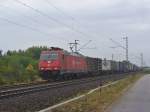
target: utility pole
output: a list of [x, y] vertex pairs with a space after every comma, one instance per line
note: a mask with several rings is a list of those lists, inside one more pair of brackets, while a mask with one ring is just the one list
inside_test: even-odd
[[112, 54], [112, 62], [114, 59], [114, 54]]
[[119, 57], [119, 63], [121, 60], [121, 56], [122, 54], [120, 52]]
[[122, 38], [126, 40], [125, 41], [126, 46], [124, 46], [118, 42], [113, 40], [114, 39], [110, 39], [113, 43], [117, 45], [116, 47], [112, 47], [110, 48], [115, 48], [120, 47], [125, 50], [125, 57], [127, 62], [129, 62], [129, 49], [128, 51], [129, 47], [128, 37], [127, 37]]
[[141, 53], [141, 68], [143, 68], [144, 62], [143, 57], [143, 53]]
[[90, 43], [91, 43], [92, 40], [90, 40], [82, 46], [79, 48], [78, 49], [79, 42], [78, 44], [79, 40], [75, 40], [75, 42], [73, 43], [69, 43], [69, 48], [70, 46], [71, 51], [76, 53], [82, 50], [83, 49], [96, 49], [96, 47], [90, 48], [84, 48]]
[[69, 43], [69, 47], [72, 53], [73, 51], [74, 53], [73, 49], [74, 43]]
[[75, 40], [75, 44], [74, 42], [75, 46], [75, 51], [77, 54], [78, 50], [78, 41], [80, 40]]
[[125, 39], [126, 43], [126, 60], [128, 63], [129, 59], [129, 53], [128, 46], [129, 48], [128, 43], [128, 37], [124, 37], [123, 39]]
[[[69, 43], [71, 51], [74, 52], [76, 52], [77, 54], [78, 50], [78, 41], [80, 40], [75, 40], [75, 42], [73, 43]], [[75, 48], [74, 50], [72, 49]]]

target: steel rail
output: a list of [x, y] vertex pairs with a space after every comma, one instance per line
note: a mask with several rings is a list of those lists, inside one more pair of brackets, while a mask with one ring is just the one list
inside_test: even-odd
[[105, 81], [118, 80], [125, 77], [126, 76], [128, 75], [126, 74], [120, 74], [118, 75], [112, 75], [102, 76], [89, 78], [83, 79], [73, 80], [62, 82], [57, 83], [55, 82], [56, 83], [51, 83], [38, 85], [34, 85], [25, 87], [21, 87], [13, 89], [5, 90], [0, 91], [0, 99], [13, 97], [15, 96], [19, 96], [32, 93], [46, 90], [51, 89], [55, 89], [60, 88], [66, 86], [75, 85], [83, 83], [87, 83], [97, 81], [99, 81], [99, 83], [104, 83]]
[[24, 87], [27, 87], [35, 85], [39, 85], [47, 83], [47, 81], [41, 81], [41, 82], [27, 83], [22, 83], [18, 84], [8, 85], [0, 86], [0, 91], [2, 91], [12, 89]]

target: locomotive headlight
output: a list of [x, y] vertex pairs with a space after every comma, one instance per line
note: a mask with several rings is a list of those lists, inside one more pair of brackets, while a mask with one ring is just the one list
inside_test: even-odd
[[48, 63], [51, 63], [51, 61], [48, 61]]
[[54, 70], [58, 70], [57, 66], [56, 68], [55, 66]]

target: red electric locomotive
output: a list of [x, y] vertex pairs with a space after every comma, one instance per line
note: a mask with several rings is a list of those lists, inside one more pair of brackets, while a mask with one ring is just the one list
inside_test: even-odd
[[87, 67], [86, 58], [80, 54], [76, 53], [71, 53], [64, 50], [60, 48], [56, 48], [52, 47], [50, 50], [46, 51], [42, 51], [41, 53], [39, 65], [39, 69], [41, 73], [41, 77], [46, 80], [51, 79], [55, 79], [59, 77], [72, 76], [76, 76], [82, 74], [86, 74], [87, 72]]

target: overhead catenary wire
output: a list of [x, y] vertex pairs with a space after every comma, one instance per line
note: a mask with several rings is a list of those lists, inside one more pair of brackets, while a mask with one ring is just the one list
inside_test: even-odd
[[[25, 29], [31, 30], [35, 32], [39, 33], [49, 38], [51, 37], [57, 39], [57, 40], [65, 42], [63, 39], [67, 39], [61, 36], [61, 38], [64, 38], [62, 39], [61, 39], [51, 34], [41, 30], [36, 27], [35, 29], [33, 26], [29, 25], [20, 24], [20, 23], [13, 21], [10, 19], [5, 18], [1, 16], [0, 18], [1, 20], [11, 24], [18, 25], [16, 26], [27, 28]], [[18, 13], [15, 15], [19, 15], [25, 18], [26, 18], [32, 22], [36, 23], [37, 24], [41, 25], [40, 21], [38, 21], [38, 20], [31, 17], [18, 11], [17, 11], [14, 9], [4, 5], [0, 4], [0, 7], [3, 8], [9, 9], [13, 12]], [[50, 25], [46, 24], [44, 24], [48, 27], [50, 27]]]
[[115, 48], [120, 47], [124, 49], [127, 49], [119, 43], [115, 41], [112, 39], [109, 40], [111, 41], [117, 45], [117, 46], [111, 48]]
[[[26, 18], [33, 22], [37, 24], [40, 24], [41, 25], [40, 21], [38, 21], [38, 20], [27, 15], [13, 9], [13, 8], [6, 6], [3, 4], [4, 5], [0, 4], [0, 7], [3, 8], [10, 9], [10, 11], [15, 12], [15, 14], [19, 15], [25, 18], [22, 19]], [[51, 26], [47, 24], [49, 24], [49, 22], [46, 24], [44, 24], [48, 27], [49, 27]], [[62, 37], [65, 39], [67, 38]], [[13, 23], [14, 23], [14, 22], [13, 21]], [[17, 22], [17, 24], [18, 24], [18, 23]], [[42, 24], [43, 24], [43, 23], [42, 22]], [[22, 25], [21, 24], [21, 26], [22, 26]], [[33, 29], [32, 28], [32, 30], [33, 30]], [[61, 39], [60, 38], [60, 40], [61, 40]], [[63, 39], [63, 41], [64, 41], [64, 40]]]
[[[129, 52], [128, 45], [129, 41], [128, 43], [128, 37], [124, 37], [123, 39], [125, 39], [126, 45], [125, 47], [123, 46], [119, 43], [112, 39], [109, 39], [114, 43], [119, 47], [120, 47], [126, 51], [125, 54], [126, 52], [126, 60], [128, 63], [129, 59]], [[115, 48], [115, 47], [114, 46], [114, 48]]]
[[[71, 15], [68, 14], [60, 8], [58, 7], [49, 0], [42, 0], [44, 1], [51, 7], [52, 7], [57, 10], [60, 14], [66, 17], [71, 19], [71, 21], [75, 23], [77, 26], [81, 28], [82, 27], [84, 26], [76, 19], [76, 18]], [[91, 35], [87, 34], [89, 35], [86, 34], [87, 37], [94, 37], [90, 34]], [[84, 34], [85, 34], [85, 33], [84, 32]]]
[[77, 21], [76, 18], [71, 15], [68, 14], [61, 9], [59, 8], [51, 2], [48, 0], [44, 0], [47, 4], [55, 9], [61, 14], [69, 18], [73, 21], [81, 26], [80, 24], [81, 23]]
[[139, 60], [141, 67], [143, 67], [144, 63], [143, 57], [143, 53], [141, 53], [140, 56], [139, 56], [132, 54], [133, 55], [130, 54], [131, 57], [132, 55], [132, 59], [136, 60], [134, 59]]
[[14, 11], [16, 15], [16, 13], [19, 15], [25, 18], [28, 18], [29, 20], [38, 24], [38, 21], [35, 19], [24, 14], [20, 13], [19, 12], [19, 11], [14, 10], [14, 9], [4, 5], [0, 4], [0, 7], [3, 8], [10, 9], [13, 13]]
[[[41, 23], [40, 21], [25, 14], [22, 13], [13, 9], [14, 9], [4, 5], [0, 4], [0, 7], [6, 8], [6, 9], [10, 9], [12, 12], [15, 12], [15, 14], [20, 16], [24, 18], [26, 18], [32, 22], [34, 22], [36, 24], [40, 26], [39, 28], [41, 27], [41, 24], [42, 26], [49, 28], [51, 27], [51, 24], [48, 23], [45, 23], [43, 22]], [[47, 34], [47, 35], [50, 35], [50, 34]], [[66, 39], [62, 37], [61, 38]], [[30, 26], [32, 25], [30, 24]], [[34, 28], [35, 30], [36, 28]], [[25, 23], [25, 20], [24, 20]], [[18, 24], [18, 23], [17, 24]], [[29, 25], [28, 26], [29, 26]], [[39, 30], [40, 30], [40, 29]], [[40, 32], [41, 32], [41, 31]], [[45, 32], [46, 33], [46, 32]], [[54, 36], [53, 37], [54, 37]]]
[[[14, 0], [17, 1], [17, 4], [19, 2], [21, 4], [33, 10], [34, 11], [41, 15], [51, 19], [52, 20], [60, 24], [62, 24], [66, 26], [67, 25], [68, 28], [68, 25], [59, 21], [57, 19], [53, 18], [40, 10], [39, 10], [19, 0]], [[37, 30], [37, 29], [30, 27], [30, 29], [32, 29], [33, 30], [34, 29], [34, 31]], [[61, 10], [59, 10], [60, 9], [54, 6], [53, 7], [55, 7], [55, 9], [59, 10], [60, 12]], [[81, 34], [83, 34], [83, 32], [78, 31], [78, 33], [80, 32]], [[71, 29], [75, 29], [69, 26], [69, 28], [71, 28]], [[47, 2], [48, 0], [46, 0]], [[72, 18], [72, 17], [69, 17]], [[65, 13], [64, 13], [65, 14]], [[28, 27], [29, 28], [29, 27]], [[39, 30], [38, 31], [39, 31]], [[75, 30], [76, 31], [76, 30]], [[122, 47], [122, 46], [121, 46]]]
[[4, 8], [9, 9], [13, 12], [17, 13], [17, 15], [19, 15], [25, 18], [26, 18], [32, 22], [37, 23], [35, 24], [42, 25], [43, 24], [45, 26], [50, 27], [50, 24], [49, 26], [46, 22], [46, 25], [43, 21], [42, 23], [36, 19], [29, 16], [18, 11], [14, 10], [14, 9], [4, 5], [0, 4], [0, 7]]
[[[32, 9], [32, 10], [37, 12], [38, 11], [38, 15], [40, 11], [39, 10], [37, 10], [29, 5], [20, 1], [20, 0], [14, 0], [17, 1], [17, 4], [18, 2], [24, 6], [25, 6], [29, 8]], [[36, 23], [39, 24], [39, 21], [36, 20], [36, 19], [32, 18], [30, 20]], [[22, 14], [24, 17], [26, 17], [26, 18], [30, 18], [29, 16], [26, 16], [26, 15]], [[42, 16], [46, 16], [46, 14], [44, 13], [45, 15], [43, 15], [43, 12], [40, 13], [40, 16], [42, 14]], [[59, 10], [59, 11], [61, 11], [61, 9], [59, 10], [60, 9], [54, 6], [52, 6], [55, 7], [55, 9]], [[75, 20], [71, 15], [70, 18]], [[62, 11], [61, 13], [65, 14], [65, 12]], [[13, 10], [18, 13], [16, 10]], [[7, 7], [4, 6], [6, 9]], [[80, 32], [80, 33], [83, 33], [83, 32]], [[66, 17], [67, 15], [65, 15]], [[33, 30], [33, 28], [32, 29]], [[50, 3], [50, 2], [49, 2]], [[9, 7], [8, 8], [9, 8]], [[33, 10], [34, 9], [34, 10]], [[48, 15], [47, 15], [48, 16]], [[68, 16], [69, 17], [69, 16]], [[22, 26], [22, 25], [21, 25]], [[31, 28], [31, 27], [30, 27]], [[34, 29], [35, 30], [35, 29]]]
[[[1, 17], [0, 19], [4, 21], [18, 26], [21, 27], [29, 29], [43, 34], [43, 32], [45, 36], [46, 34], [48, 37], [49, 34], [45, 32], [40, 31], [40, 30], [27, 25], [22, 24], [15, 22], [10, 19], [5, 18]], [[11, 9], [13, 8], [10, 8], [4, 5], [1, 5], [2, 7]], [[24, 15], [21, 13], [24, 17], [30, 18], [29, 16]], [[18, 11], [14, 10], [12, 11], [14, 11], [18, 13]], [[35, 20], [31, 18], [31, 20], [33, 21]]]
[[[82, 27], [82, 26], [79, 21], [75, 20], [77, 19], [71, 15], [70, 15], [65, 12], [60, 8], [58, 7], [49, 0], [44, 0], [49, 6], [57, 10], [57, 12], [60, 12], [58, 13], [66, 17], [71, 19], [72, 22], [76, 23], [76, 25]], [[80, 50], [80, 53], [82, 49], [96, 49], [96, 47], [90, 48], [84, 48], [93, 40], [89, 40], [89, 41], [78, 49], [78, 53]]]
[[79, 51], [84, 48], [90, 43], [93, 41], [91, 40], [89, 40], [89, 41], [79, 48], [78, 51]]
[[[47, 33], [35, 28], [22, 24], [16, 22], [8, 19], [0, 16], [0, 20], [4, 21], [11, 24], [24, 28], [29, 29], [33, 31], [41, 34], [48, 37], [50, 36], [54, 38], [54, 36], [48, 33]], [[60, 39], [58, 40], [62, 41], [64, 40]]]
[[[40, 31], [40, 30], [32, 27], [30, 27], [26, 25], [23, 25], [23, 24], [18, 24], [18, 23], [14, 25], [20, 26], [20, 27], [25, 27], [32, 30], [43, 34], [49, 36], [49, 34], [45, 32]], [[6, 20], [8, 20], [7, 22], [9, 22], [9, 23], [14, 24], [16, 22], [11, 21], [7, 19]], [[55, 4], [54, 6], [57, 10], [62, 11], [59, 8], [55, 7]], [[70, 17], [72, 20], [73, 18], [71, 16]], [[20, 0], [15, 0], [15, 1], [20, 1]], [[48, 0], [45, 1], [48, 1]], [[63, 14], [63, 12], [62, 13]], [[28, 4], [27, 4], [28, 5]], [[65, 14], [65, 13], [64, 13]], [[67, 15], [66, 15], [67, 16]], [[69, 17], [69, 16], [68, 17]], [[4, 19], [4, 18], [3, 18]], [[75, 19], [74, 19], [75, 20]], [[34, 21], [34, 20], [33, 20]], [[65, 24], [65, 23], [64, 23]], [[69, 27], [70, 27], [70, 26]]]
[[8, 23], [13, 24], [17, 26], [29, 29], [33, 31], [41, 33], [45, 35], [49, 35], [47, 33], [43, 32], [42, 32], [39, 30], [26, 25], [18, 23], [8, 19], [1, 17], [0, 16], [0, 20], [4, 21]]
[[72, 27], [67, 24], [64, 23], [60, 21], [55, 18], [51, 17], [53, 16], [48, 15], [39, 9], [37, 8], [35, 8], [30, 5], [19, 0], [13, 0], [20, 4], [34, 11], [40, 15], [45, 17], [50, 20], [56, 22], [58, 24], [62, 25], [71, 30], [82, 35], [86, 38], [88, 37], [91, 38], [91, 37], [83, 32], [80, 31]]
[[[55, 9], [63, 15], [69, 18], [76, 23], [81, 26], [83, 25], [79, 24], [81, 23], [77, 21], [76, 18], [70, 15], [69, 15], [63, 11], [63, 10], [59, 8], [51, 2], [49, 1], [51, 0], [43, 0], [46, 1], [48, 4], [49, 5]], [[98, 49], [96, 47], [90, 48], [83, 48], [88, 45], [92, 40], [89, 40], [87, 43], [80, 47], [78, 51], [81, 51], [83, 49]]]

